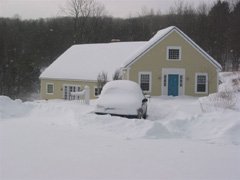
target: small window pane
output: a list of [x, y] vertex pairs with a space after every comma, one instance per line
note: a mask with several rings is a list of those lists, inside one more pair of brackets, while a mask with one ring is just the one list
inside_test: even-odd
[[197, 87], [197, 92], [206, 92], [206, 85], [204, 84], [198, 84]]
[[184, 86], [183, 85], [183, 77], [184, 76], [180, 75], [180, 87]]
[[197, 79], [198, 77], [197, 81], [198, 79], [198, 84], [205, 84], [206, 82], [206, 76], [204, 75], [198, 75]]
[[167, 83], [167, 75], [164, 75], [164, 87], [166, 87]]
[[176, 59], [176, 60], [180, 59], [180, 50], [178, 49], [168, 49], [168, 59]]

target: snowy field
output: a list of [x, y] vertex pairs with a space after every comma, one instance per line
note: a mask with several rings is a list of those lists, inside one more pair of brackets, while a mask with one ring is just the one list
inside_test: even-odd
[[108, 115], [100, 116], [93, 114], [94, 101], [88, 106], [76, 101], [53, 100], [45, 101], [22, 102], [18, 100], [13, 100], [4, 96], [0, 96], [0, 180], [23, 180], [27, 179], [50, 180], [107, 179], [164, 179], [215, 180], [240, 180], [240, 95], [232, 84], [232, 79], [239, 75], [228, 74], [224, 73], [222, 77], [223, 84], [219, 88], [224, 92], [227, 88], [234, 92], [231, 102], [223, 102], [229, 106], [217, 107], [212, 97], [205, 98], [183, 97], [151, 97], [149, 104], [148, 120], [131, 119], [112, 117]]

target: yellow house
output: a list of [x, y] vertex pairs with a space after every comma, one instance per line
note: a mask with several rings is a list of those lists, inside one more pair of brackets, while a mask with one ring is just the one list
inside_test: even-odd
[[154, 96], [166, 95], [171, 96], [185, 95], [194, 96], [204, 96], [218, 91], [218, 72], [221, 71], [221, 65], [202, 49], [177, 27], [172, 26], [158, 31], [148, 42], [129, 42], [83, 45], [77, 45], [73, 46], [49, 66], [40, 76], [41, 84], [41, 95], [43, 99], [62, 98], [68, 99], [70, 91], [77, 91], [87, 84], [90, 88], [90, 97], [93, 98], [97, 96], [96, 91], [97, 85], [96, 81], [98, 73], [102, 71], [107, 72], [111, 77], [116, 69], [121, 68], [123, 79], [128, 79], [137, 82], [145, 93]]

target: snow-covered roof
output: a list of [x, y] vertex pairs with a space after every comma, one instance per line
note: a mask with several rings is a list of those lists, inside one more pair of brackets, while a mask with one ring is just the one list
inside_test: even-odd
[[47, 68], [43, 72], [40, 76], [40, 79], [45, 79], [78, 80], [85, 80], [96, 81], [98, 74], [103, 71], [107, 73], [110, 81], [115, 71], [120, 68], [129, 55], [133, 53], [147, 42], [140, 41], [142, 42], [121, 42], [109, 43], [89, 44], [75, 45], [71, 47], [66, 51], [59, 57]]
[[148, 41], [140, 48], [134, 53], [130, 54], [127, 59], [124, 63], [123, 65], [122, 63], [122, 67], [126, 67], [128, 66], [137, 59], [144, 53], [149, 49], [155, 45], [160, 40], [170, 32], [174, 27], [175, 26], [170, 26], [170, 27], [160, 30]]
[[133, 42], [121, 42], [109, 43], [89, 44], [75, 45], [71, 47], [58, 58], [40, 75], [40, 79], [82, 80], [92, 81], [96, 81], [97, 77], [100, 72], [107, 72], [110, 81], [115, 71], [120, 68], [127, 68], [136, 61], [153, 47], [160, 42], [172, 32], [174, 31], [178, 33], [188, 42], [212, 64], [219, 70], [222, 69], [221, 65], [208, 54], [193, 41], [188, 36], [175, 26], [171, 26], [157, 32], [149, 41]]
[[128, 58], [122, 65], [122, 67], [126, 67], [125, 68], [129, 66], [137, 60], [143, 55], [147, 52], [153, 47], [160, 42], [172, 32], [175, 31], [178, 33], [187, 41], [200, 53], [211, 63], [218, 69], [220, 70], [222, 69], [221, 65], [206, 52], [200, 47], [183, 32], [178, 28], [174, 26], [170, 26], [170, 27], [163, 29], [157, 32], [153, 37], [134, 53], [131, 54]]

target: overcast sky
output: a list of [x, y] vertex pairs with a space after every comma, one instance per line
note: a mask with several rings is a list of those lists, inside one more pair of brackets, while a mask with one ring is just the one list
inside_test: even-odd
[[[17, 14], [24, 19], [35, 19], [41, 17], [45, 18], [46, 17], [55, 17], [63, 14], [60, 10], [65, 5], [67, 0], [0, 0], [0, 17], [12, 17]], [[143, 7], [149, 9], [153, 9], [156, 11], [160, 10], [161, 13], [166, 13], [172, 5], [173, 7], [176, 0], [97, 0], [104, 4], [109, 16], [110, 15], [116, 17], [122, 17], [126, 18], [130, 16], [135, 16], [142, 11]], [[182, 0], [188, 2], [196, 6], [201, 2], [210, 3], [216, 2], [214, 0]]]

